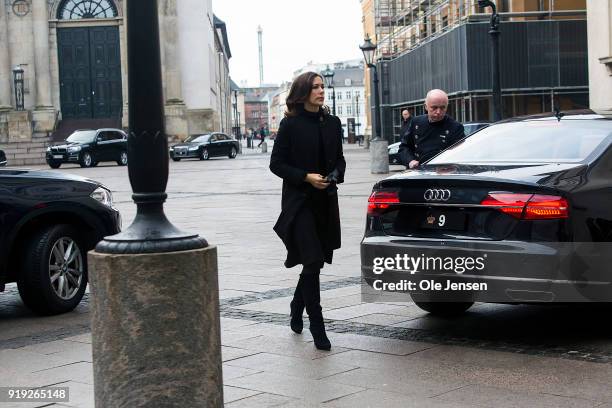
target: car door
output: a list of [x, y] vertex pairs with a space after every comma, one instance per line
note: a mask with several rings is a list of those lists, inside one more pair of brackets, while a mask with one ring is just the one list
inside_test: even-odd
[[96, 162], [111, 160], [109, 158], [110, 155], [109, 150], [110, 149], [109, 142], [109, 137], [108, 132], [104, 131], [99, 131], [96, 137], [95, 142], [95, 146], [92, 146], [92, 154]]
[[224, 156], [229, 154], [230, 145], [230, 141], [227, 135], [223, 134], [219, 134], [218, 136], [219, 142], [219, 154], [220, 156]]
[[123, 134], [118, 131], [108, 131], [109, 139], [109, 152], [110, 156], [109, 160], [119, 160], [120, 155], [123, 150], [125, 150]]
[[209, 156], [211, 157], [220, 155], [220, 150], [219, 152], [220, 147], [219, 142], [219, 135], [215, 133], [216, 134], [212, 134], [210, 138], [210, 142], [208, 147], [209, 151]]

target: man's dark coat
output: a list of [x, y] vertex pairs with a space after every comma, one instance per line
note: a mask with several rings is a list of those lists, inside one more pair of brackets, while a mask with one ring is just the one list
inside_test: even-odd
[[427, 114], [415, 117], [411, 122], [410, 131], [403, 135], [399, 149], [399, 154], [401, 162], [408, 167], [410, 161], [416, 160], [422, 163], [426, 161], [452, 145], [464, 137], [464, 129], [463, 125], [447, 115], [440, 121], [430, 123]]
[[[270, 162], [270, 170], [276, 175], [283, 179], [281, 213], [273, 229], [285, 244], [288, 252], [285, 266], [289, 268], [301, 263], [297, 249], [292, 238], [292, 228], [295, 217], [308, 198], [314, 191], [314, 187], [304, 181], [308, 173], [321, 173], [319, 166], [325, 163], [325, 172], [321, 175], [325, 176], [337, 169], [339, 183], [344, 182], [344, 174], [346, 165], [342, 149], [342, 128], [339, 118], [325, 113], [311, 114], [300, 109], [297, 115], [286, 117], [281, 121], [274, 144]], [[341, 244], [340, 222], [337, 192], [330, 191], [328, 199], [328, 224], [324, 236], [320, 237], [324, 248], [328, 250], [333, 250], [339, 248]], [[319, 138], [324, 141], [323, 151], [325, 157], [324, 161], [319, 162]], [[325, 259], [331, 264], [331, 259]]]

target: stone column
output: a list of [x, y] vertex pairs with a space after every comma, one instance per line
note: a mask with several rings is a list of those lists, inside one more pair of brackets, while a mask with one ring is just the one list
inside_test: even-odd
[[8, 19], [5, 1], [0, 1], [0, 44], [3, 44], [0, 48], [0, 110], [10, 110], [12, 106], [11, 88], [12, 90], [12, 74], [9, 56], [8, 27]]
[[51, 94], [51, 80], [50, 65], [49, 42], [48, 4], [46, 0], [32, 0], [32, 7], [35, 71], [36, 92], [35, 103], [35, 110], [33, 111], [34, 133], [41, 133], [44, 137], [49, 132], [53, 130], [55, 122], [55, 111], [52, 105]]
[[188, 123], [186, 113], [186, 106], [183, 99], [180, 60], [179, 34], [178, 29], [179, 22], [177, 8], [177, 0], [162, 0], [160, 3], [161, 49], [163, 54], [162, 58], [163, 64], [163, 72], [165, 95], [166, 132], [169, 138], [182, 140], [188, 136]]

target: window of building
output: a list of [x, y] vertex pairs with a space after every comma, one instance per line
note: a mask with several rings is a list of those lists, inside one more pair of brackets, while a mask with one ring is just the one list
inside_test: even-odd
[[338, 92], [336, 96], [337, 100], [342, 100], [342, 92]]
[[64, 0], [58, 8], [57, 18], [61, 20], [82, 19], [110, 18], [117, 17], [118, 15], [117, 7], [112, 0]]
[[354, 92], [356, 98], [358, 98], [362, 95], [360, 95], [360, 90], [359, 92], [358, 90]]
[[346, 99], [350, 100], [351, 98], [351, 91], [346, 91]]
[[448, 26], [448, 17], [449, 16], [445, 15], [443, 16], [442, 17], [442, 27], [445, 28]]
[[348, 115], [352, 115], [352, 105], [351, 107], [350, 105], [346, 107], [346, 114]]
[[337, 114], [339, 115], [343, 115], [343, 111], [342, 106], [338, 106], [337, 109]]

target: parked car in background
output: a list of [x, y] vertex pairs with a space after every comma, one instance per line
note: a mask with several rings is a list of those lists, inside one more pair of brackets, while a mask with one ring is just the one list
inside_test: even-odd
[[59, 168], [62, 163], [77, 163], [82, 167], [93, 167], [104, 161], [115, 161], [118, 165], [123, 166], [127, 165], [128, 160], [127, 151], [127, 137], [126, 133], [119, 129], [107, 128], [94, 130], [78, 130], [72, 133], [65, 141], [65, 143], [48, 147], [46, 153], [46, 161], [51, 168]]
[[23, 302], [38, 314], [51, 315], [67, 312], [75, 308], [82, 299], [87, 283], [87, 253], [105, 236], [119, 233], [121, 225], [120, 213], [113, 207], [112, 193], [100, 183], [80, 177], [47, 171], [0, 169], [0, 291], [4, 290], [6, 283], [16, 282]]
[[[556, 116], [545, 115], [517, 118], [493, 124], [450, 147], [419, 167], [387, 178], [376, 184], [369, 199], [365, 235], [361, 244], [361, 267], [363, 278], [371, 284], [382, 276], [394, 282], [409, 278], [417, 287], [409, 293], [419, 307], [434, 314], [451, 315], [463, 312], [476, 301], [500, 303], [601, 302], [612, 302], [612, 276], [609, 268], [612, 254], [612, 115], [587, 111], [575, 111]], [[377, 260], [397, 257], [422, 258], [420, 268], [393, 267], [393, 262], [374, 273], [373, 265]], [[450, 283], [478, 289], [428, 291], [435, 282], [448, 289]], [[435, 263], [441, 258], [446, 263]], [[419, 282], [426, 282], [424, 289]]]
[[2, 150], [0, 150], [0, 166], [6, 166], [7, 162], [6, 156], [4, 151]]
[[[484, 122], [468, 122], [463, 124], [464, 128], [464, 133], [466, 137], [471, 135], [478, 130], [479, 130], [490, 125], [490, 123]], [[388, 146], [389, 164], [402, 164], [399, 156], [399, 150], [400, 142], [392, 144]]]
[[211, 157], [226, 156], [232, 159], [235, 158], [239, 150], [239, 145], [238, 141], [223, 133], [213, 133], [209, 134], [203, 134], [191, 135], [181, 143], [174, 145], [169, 148], [169, 152], [170, 158], [174, 161], [179, 161], [185, 158], [198, 158], [201, 160], [207, 160]]

